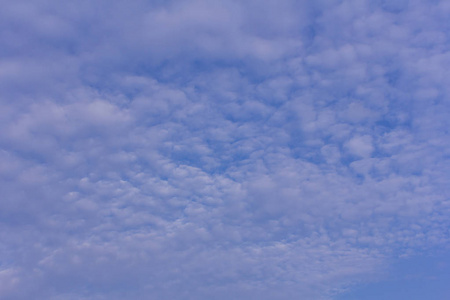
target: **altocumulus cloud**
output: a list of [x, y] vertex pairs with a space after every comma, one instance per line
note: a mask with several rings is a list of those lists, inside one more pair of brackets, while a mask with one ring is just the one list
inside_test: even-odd
[[2, 0], [0, 15], [0, 191], [0, 299], [265, 299], [332, 299], [359, 283], [384, 278], [392, 261], [449, 250], [450, 200], [450, 140], [447, 132], [450, 127], [450, 30], [448, 1], [334, 1], [224, 1], [220, 0], [156, 1], [20, 1]]

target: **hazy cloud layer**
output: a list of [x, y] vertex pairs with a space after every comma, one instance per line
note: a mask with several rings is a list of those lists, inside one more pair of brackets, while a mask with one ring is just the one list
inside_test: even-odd
[[0, 1], [0, 128], [0, 299], [242, 299], [331, 299], [356, 284], [383, 277], [391, 262], [413, 255], [449, 250], [450, 187], [450, 104], [449, 3], [445, 1], [270, 1], [101, 1], [5, 1]]

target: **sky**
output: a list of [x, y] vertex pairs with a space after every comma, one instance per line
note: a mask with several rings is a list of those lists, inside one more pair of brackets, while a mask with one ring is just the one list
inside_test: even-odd
[[437, 0], [328, 0], [306, 1], [280, 0], [91, 0], [67, 1], [45, 0], [0, 0], [0, 298], [4, 300], [292, 300], [450, 299], [450, 59], [450, 2]]

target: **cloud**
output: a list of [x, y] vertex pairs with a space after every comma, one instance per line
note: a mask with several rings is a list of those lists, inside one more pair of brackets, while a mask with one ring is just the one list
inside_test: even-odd
[[366, 136], [354, 137], [351, 139], [346, 143], [346, 147], [352, 155], [353, 154], [362, 157], [370, 157], [370, 156], [374, 150], [372, 143], [372, 139], [371, 136], [365, 135]]
[[6, 43], [0, 52], [0, 189], [3, 195], [0, 201], [0, 297], [6, 299], [215, 299], [333, 299], [357, 284], [383, 277], [391, 262], [413, 255], [448, 248], [449, 203], [448, 174], [448, 106], [446, 17], [449, 7], [442, 0], [426, 5], [418, 1], [321, 1], [311, 4], [288, 1], [239, 2], [203, 1], [139, 1], [132, 3], [99, 1], [70, 4], [51, 1], [2, 1], [0, 36]]

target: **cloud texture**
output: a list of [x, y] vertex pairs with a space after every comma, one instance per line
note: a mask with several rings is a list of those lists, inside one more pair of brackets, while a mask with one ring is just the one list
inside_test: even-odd
[[169, 1], [17, 1], [1, 0], [0, 21], [0, 147], [0, 299], [105, 299], [331, 299], [358, 284], [383, 277], [392, 262], [410, 256], [449, 250], [450, 197], [450, 102], [449, 2], [443, 1], [270, 1], [211, 1], [207, 0]]

